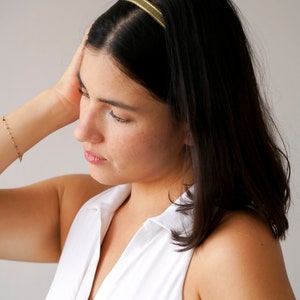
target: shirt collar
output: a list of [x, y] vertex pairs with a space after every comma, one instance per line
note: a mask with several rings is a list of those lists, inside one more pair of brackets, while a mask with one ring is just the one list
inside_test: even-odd
[[[147, 221], [157, 225], [170, 232], [173, 231], [179, 232], [181, 235], [186, 236], [191, 232], [192, 228], [192, 211], [188, 211], [187, 213], [183, 213], [179, 211], [180, 205], [189, 204], [191, 201], [187, 194], [189, 192], [185, 192], [175, 201], [161, 214], [157, 216], [149, 218]], [[88, 209], [94, 209], [99, 210], [102, 225], [102, 229], [103, 233], [106, 231], [115, 212], [120, 206], [128, 197], [131, 191], [131, 185], [126, 184], [113, 187], [103, 192], [89, 201]], [[193, 193], [195, 187], [191, 186], [189, 190], [190, 193]]]

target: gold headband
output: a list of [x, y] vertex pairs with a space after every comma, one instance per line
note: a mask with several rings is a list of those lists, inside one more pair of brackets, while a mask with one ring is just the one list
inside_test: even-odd
[[147, 13], [154, 19], [164, 28], [166, 27], [164, 21], [163, 16], [160, 10], [147, 0], [124, 0], [134, 4], [139, 7]]

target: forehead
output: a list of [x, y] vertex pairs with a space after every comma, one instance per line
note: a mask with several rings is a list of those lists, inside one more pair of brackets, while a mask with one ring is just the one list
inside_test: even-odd
[[149, 94], [148, 90], [125, 74], [118, 66], [117, 62], [107, 53], [108, 52], [95, 50], [89, 48], [85, 48], [82, 62], [80, 70], [80, 75], [82, 82], [85, 86], [90, 92], [94, 91], [95, 92], [112, 90], [116, 91], [118, 90], [127, 93], [132, 93], [144, 95]]
[[123, 106], [132, 107], [137, 111], [145, 113], [158, 114], [162, 112], [169, 114], [169, 108], [167, 104], [160, 101], [154, 96], [143, 86], [132, 79], [122, 71], [112, 57], [105, 52], [97, 51], [86, 48], [84, 52], [83, 58], [79, 73], [80, 81], [81, 79], [83, 85], [90, 97], [99, 100], [106, 100], [106, 102], [117, 102]]

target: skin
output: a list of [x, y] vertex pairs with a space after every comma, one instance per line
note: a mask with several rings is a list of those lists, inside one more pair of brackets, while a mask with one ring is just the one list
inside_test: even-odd
[[244, 212], [234, 212], [227, 215], [218, 227], [208, 238], [202, 245], [195, 250], [187, 275], [184, 291], [187, 295], [186, 299], [207, 299], [211, 300], [224, 299], [241, 299], [245, 300], [258, 299], [295, 299], [286, 272], [283, 258], [279, 242], [275, 240], [271, 232], [262, 221], [253, 216], [252, 214]]
[[[81, 141], [90, 159], [90, 173], [98, 181], [107, 184], [132, 183], [131, 195], [129, 199], [118, 212], [113, 221], [102, 246], [102, 254], [91, 295], [92, 300], [103, 280], [112, 268], [137, 230], [148, 217], [160, 214], [170, 205], [168, 194], [177, 197], [183, 192], [182, 179], [186, 133], [185, 126], [174, 122], [167, 105], [157, 101], [147, 90], [123, 74], [108, 54], [87, 49], [86, 48], [80, 71], [81, 90], [83, 94], [80, 107], [80, 122], [75, 131], [76, 138]], [[104, 158], [99, 161], [98, 157]]]
[[[145, 88], [133, 81], [120, 71], [115, 62], [107, 53], [84, 49], [82, 44], [70, 66], [57, 84], [14, 112], [7, 116], [10, 126], [14, 129], [15, 137], [24, 152], [50, 133], [77, 119], [80, 110], [79, 123], [75, 131], [75, 137], [82, 143], [89, 165], [91, 175], [72, 175], [50, 179], [24, 188], [0, 190], [0, 258], [33, 261], [57, 261], [59, 257], [72, 221], [80, 208], [88, 199], [112, 185], [123, 183], [131, 183], [132, 189], [130, 197], [116, 212], [102, 245], [102, 254], [95, 277], [90, 299], [94, 299], [98, 289], [140, 226], [147, 218], [160, 214], [170, 205], [169, 196], [178, 197], [182, 192], [182, 182], [192, 182], [191, 169], [183, 169], [183, 157], [188, 135], [184, 125], [174, 123], [167, 106], [155, 100]], [[193, 300], [236, 299], [295, 299], [289, 284], [279, 244], [265, 225], [250, 214], [238, 212], [228, 214], [217, 228], [202, 245], [195, 250], [184, 282], [183, 299]], [[0, 168], [1, 173], [17, 157], [4, 129], [0, 129], [0, 156], [6, 158], [1, 161]], [[77, 81], [78, 73], [81, 83]]]
[[177, 124], [173, 121], [170, 111], [167, 105], [157, 101], [151, 96], [147, 90], [123, 74], [108, 54], [87, 49], [86, 48], [79, 74], [82, 85], [81, 89], [83, 96], [80, 105], [80, 121], [75, 131], [75, 137], [82, 142], [85, 150], [90, 159], [90, 173], [98, 182], [111, 185], [123, 183], [133, 183], [133, 191], [137, 185], [141, 189], [156, 190], [168, 185], [177, 185], [181, 181], [184, 155], [185, 130], [183, 125]]

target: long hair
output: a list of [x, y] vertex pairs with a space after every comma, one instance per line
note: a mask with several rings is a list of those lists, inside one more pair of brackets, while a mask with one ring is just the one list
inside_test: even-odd
[[176, 121], [185, 123], [189, 130], [192, 142], [190, 149], [194, 175], [194, 192], [190, 195], [192, 202], [179, 208], [182, 213], [193, 212], [193, 231], [187, 236], [182, 236], [177, 232], [172, 233], [175, 242], [187, 249], [199, 246], [218, 225], [227, 211], [249, 210], [260, 217], [272, 230], [276, 238], [283, 238], [288, 226], [286, 215], [290, 199], [289, 180], [290, 168], [287, 156], [276, 143], [276, 127], [262, 97], [255, 74], [252, 52], [236, 9], [229, 0], [155, 0], [151, 2], [162, 12], [166, 28], [161, 26], [143, 10], [128, 1], [120, 0], [95, 21], [90, 31], [86, 46], [107, 51], [126, 74], [144, 86], [158, 99], [168, 104]]

